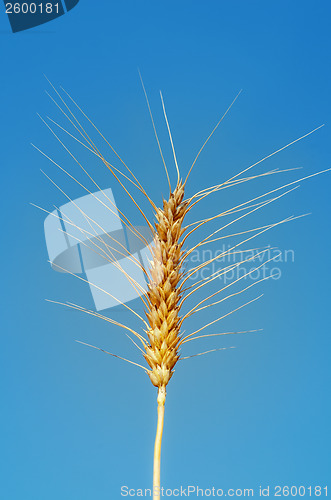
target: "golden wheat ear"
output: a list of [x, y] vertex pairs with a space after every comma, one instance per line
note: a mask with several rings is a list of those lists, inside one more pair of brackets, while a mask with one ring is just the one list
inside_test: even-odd
[[[165, 162], [146, 90], [140, 75], [142, 85], [155, 136], [169, 186], [169, 194], [161, 206], [154, 202], [137, 177], [68, 92], [61, 95], [51, 83], [56, 96], [51, 98], [66, 121], [65, 126], [50, 118], [43, 121], [56, 139], [86, 176], [87, 181], [100, 190], [99, 186], [83, 164], [70, 151], [52, 127], [82, 145], [86, 151], [94, 155], [96, 166], [106, 168], [112, 178], [122, 188], [124, 193], [134, 205], [152, 233], [153, 244], [134, 226], [131, 220], [108, 199], [96, 199], [110, 210], [130, 232], [148, 247], [151, 253], [150, 265], [143, 264], [120, 242], [110, 236], [106, 242], [95, 234], [95, 227], [103, 228], [87, 213], [81, 212], [91, 229], [87, 230], [79, 227], [62, 213], [66, 224], [82, 232], [82, 245], [85, 238], [90, 239], [94, 251], [116, 267], [132, 287], [137, 290], [145, 308], [146, 320], [127, 304], [123, 304], [129, 314], [133, 314], [142, 324], [141, 330], [132, 328], [109, 317], [72, 303], [54, 302], [96, 317], [122, 329], [144, 357], [147, 367], [119, 355], [84, 342], [78, 342], [122, 360], [144, 370], [157, 390], [157, 408], [158, 416], [154, 449], [153, 500], [160, 499], [160, 461], [167, 385], [172, 377], [177, 362], [224, 349], [220, 347], [197, 353], [190, 356], [181, 356], [180, 349], [186, 347], [188, 342], [216, 336], [261, 331], [253, 330], [199, 334], [205, 329], [258, 299], [261, 295], [249, 300], [185, 335], [182, 329], [187, 318], [205, 309], [214, 307], [233, 297], [241, 294], [269, 278], [268, 276], [236, 292], [228, 293], [228, 289], [273, 259], [263, 258], [262, 264], [213, 293], [208, 292], [186, 312], [181, 310], [197, 291], [205, 291], [210, 283], [246, 262], [252, 261], [266, 254], [265, 248], [243, 249], [241, 247], [262, 234], [284, 223], [290, 222], [302, 216], [291, 216], [275, 222], [244, 230], [237, 229], [230, 234], [223, 234], [228, 228], [270, 204], [276, 202], [296, 188], [295, 184], [317, 174], [313, 174], [285, 184], [207, 218], [185, 225], [185, 217], [202, 200], [220, 191], [267, 176], [284, 173], [292, 169], [280, 170], [276, 169], [255, 175], [243, 176], [249, 170], [317, 130], [319, 127], [271, 153], [227, 180], [202, 190], [186, 198], [185, 193], [191, 172], [206, 145], [239, 96], [239, 92], [200, 148], [184, 180], [182, 180], [162, 93], [161, 103], [174, 161], [176, 177], [175, 188], [171, 187], [171, 176]], [[194, 251], [212, 242], [231, 237], [240, 237], [239, 243], [232, 244], [222, 254], [208, 260], [191, 269], [185, 270], [185, 262]], [[224, 267], [188, 287], [187, 283], [194, 273], [203, 269], [217, 258], [254, 251], [254, 256], [246, 255], [237, 262]], [[126, 257], [142, 270], [147, 279], [147, 290], [142, 290], [140, 284], [124, 270], [116, 259], [114, 245], [116, 246], [116, 253]], [[95, 130], [110, 148], [110, 152], [120, 163], [119, 168], [104, 156], [82, 124], [77, 114]], [[37, 149], [69, 178], [92, 196], [92, 191], [83, 183], [38, 148]], [[229, 216], [229, 221], [208, 235], [199, 236], [199, 230], [205, 228], [207, 223]], [[154, 213], [154, 223], [138, 200], [138, 195], [142, 195]], [[75, 203], [61, 188], [50, 179], [71, 203]], [[213, 298], [226, 290], [227, 295], [219, 300]], [[102, 290], [118, 302], [122, 302], [107, 290]], [[67, 130], [68, 123], [74, 129], [73, 133]], [[197, 235], [198, 242], [189, 243]]]

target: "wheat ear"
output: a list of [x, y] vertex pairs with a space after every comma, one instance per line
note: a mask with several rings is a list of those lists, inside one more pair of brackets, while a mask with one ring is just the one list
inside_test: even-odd
[[150, 368], [148, 372], [151, 381], [158, 389], [158, 420], [154, 452], [153, 487], [155, 498], [159, 496], [157, 492], [160, 487], [160, 458], [164, 416], [164, 409], [166, 394], [166, 387], [173, 374], [173, 369], [179, 358], [178, 350], [180, 339], [180, 310], [181, 288], [179, 284], [183, 274], [181, 270], [181, 263], [183, 255], [182, 245], [180, 239], [184, 231], [182, 225], [188, 206], [188, 202], [184, 201], [184, 186], [180, 180], [176, 187], [169, 197], [169, 201], [163, 200], [163, 209], [157, 209], [154, 239], [155, 244], [152, 248], [152, 258], [147, 295], [150, 307], [146, 311], [149, 327], [146, 333], [150, 344], [145, 346], [145, 358]]
[[[183, 226], [185, 215], [197, 204], [205, 198], [221, 190], [262, 177], [285, 172], [292, 169], [270, 171], [246, 177], [241, 176], [260, 163], [313, 133], [317, 128], [268, 155], [220, 184], [203, 189], [186, 200], [183, 196], [188, 178], [202, 151], [238, 97], [239, 93], [218, 122], [201, 147], [183, 183], [181, 178], [173, 142], [162, 96], [162, 106], [171, 144], [177, 175], [176, 187], [173, 191], [145, 89], [142, 83], [154, 131], [169, 185], [169, 198], [163, 201], [163, 208], [158, 208], [130, 169], [88, 117], [67, 92], [62, 89], [71, 102], [83, 115], [106, 142], [125, 168], [124, 172], [105, 159], [72, 110], [52, 84], [53, 89], [61, 103], [49, 96], [74, 128], [74, 135], [49, 117], [50, 122], [80, 144], [98, 158], [132, 201], [152, 232], [155, 243], [150, 246], [144, 235], [138, 231], [124, 213], [119, 210], [110, 199], [97, 201], [108, 208], [131, 233], [147, 245], [153, 255], [149, 266], [144, 266], [120, 242], [108, 235], [110, 240], [106, 242], [95, 234], [95, 226], [106, 233], [98, 223], [76, 206], [90, 227], [90, 231], [80, 228], [62, 212], [65, 222], [82, 233], [83, 239], [75, 238], [82, 246], [87, 236], [96, 253], [114, 265], [133, 288], [142, 291], [139, 283], [123, 269], [113, 253], [113, 243], [117, 248], [116, 252], [126, 256], [148, 276], [147, 293], [140, 296], [145, 308], [147, 322], [135, 310], [95, 284], [89, 283], [107, 294], [142, 321], [144, 325], [145, 336], [128, 326], [105, 316], [72, 303], [54, 302], [99, 318], [125, 330], [125, 334], [144, 355], [148, 368], [118, 355], [83, 342], [79, 342], [127, 362], [146, 371], [153, 385], [158, 388], [157, 403], [158, 418], [154, 450], [153, 491], [154, 500], [160, 499], [160, 461], [167, 385], [173, 374], [177, 361], [225, 349], [218, 348], [179, 358], [179, 349], [188, 342], [208, 337], [246, 332], [230, 332], [198, 334], [203, 330], [258, 299], [261, 295], [251, 300], [184, 336], [180, 333], [182, 325], [188, 317], [208, 307], [212, 307], [251, 288], [255, 283], [214, 302], [206, 304], [211, 299], [248, 275], [251, 271], [213, 293], [209, 293], [186, 313], [180, 316], [181, 306], [195, 292], [236, 267], [255, 258], [265, 251], [260, 251], [253, 257], [243, 257], [239, 262], [223, 268], [192, 285], [188, 286], [187, 281], [194, 273], [220, 257], [237, 253], [238, 247], [278, 225], [300, 217], [292, 216], [274, 223], [230, 234], [223, 234], [223, 230], [292, 191], [294, 187], [282, 193], [285, 188], [323, 172], [315, 173], [283, 185], [211, 217]], [[252, 233], [223, 253], [185, 272], [182, 265], [193, 251], [202, 246], [223, 239]], [[230, 221], [205, 237], [200, 237], [197, 243], [184, 248], [189, 237], [208, 222], [243, 211], [243, 215], [236, 216]], [[155, 214], [156, 220], [154, 227], [132, 194], [123, 184], [124, 179], [137, 189], [148, 201]], [[96, 188], [101, 189], [85, 168], [63, 143], [51, 126], [42, 119], [44, 123]], [[89, 194], [95, 196], [85, 185], [38, 148], [33, 146]], [[76, 204], [53, 180], [47, 176], [72, 204]], [[52, 263], [57, 267], [75, 276], [72, 272]], [[268, 199], [264, 198], [274, 193], [278, 194]], [[259, 284], [268, 277], [255, 282]], [[136, 337], [134, 341], [127, 332]], [[88, 281], [81, 277], [77, 276], [81, 281]], [[72, 236], [66, 231], [67, 236]]]

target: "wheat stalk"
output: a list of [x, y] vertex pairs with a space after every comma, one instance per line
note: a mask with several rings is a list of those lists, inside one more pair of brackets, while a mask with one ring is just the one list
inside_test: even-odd
[[[107, 243], [95, 235], [95, 225], [103, 229], [90, 215], [79, 209], [91, 227], [91, 232], [79, 227], [63, 214], [62, 219], [91, 241], [97, 254], [117, 267], [135, 290], [141, 290], [141, 286], [120, 265], [114, 255], [114, 243], [121, 247], [120, 254], [127, 257], [142, 270], [148, 279], [147, 291], [140, 296], [144, 306], [147, 321], [128, 305], [123, 304], [143, 325], [143, 333], [101, 314], [72, 303], [55, 302], [104, 320], [125, 330], [126, 334], [145, 358], [149, 368], [95, 346], [78, 341], [83, 344], [99, 350], [130, 363], [144, 370], [157, 390], [157, 426], [154, 449], [153, 498], [160, 499], [160, 463], [166, 393], [166, 389], [178, 361], [224, 349], [218, 348], [183, 357], [180, 353], [181, 347], [188, 342], [208, 337], [257, 331], [255, 330], [200, 334], [205, 329], [261, 297], [260, 295], [184, 336], [182, 326], [186, 319], [204, 309], [217, 305], [230, 298], [241, 294], [270, 277], [266, 277], [221, 299], [209, 302], [216, 296], [242, 280], [252, 272], [274, 259], [264, 260], [262, 264], [212, 294], [208, 294], [182, 315], [181, 308], [187, 300], [210, 283], [241, 265], [264, 255], [265, 249], [254, 249], [257, 253], [252, 256], [243, 257], [240, 261], [224, 267], [190, 286], [186, 284], [194, 273], [221, 257], [235, 255], [241, 246], [278, 225], [292, 221], [302, 216], [294, 216], [266, 225], [224, 235], [224, 230], [292, 191], [300, 181], [321, 173], [316, 173], [283, 185], [213, 216], [184, 226], [185, 217], [190, 210], [207, 197], [222, 190], [263, 177], [282, 173], [295, 169], [274, 170], [244, 177], [243, 175], [257, 165], [314, 132], [317, 128], [273, 152], [222, 183], [202, 190], [185, 199], [185, 190], [189, 176], [202, 151], [238, 97], [239, 93], [206, 139], [195, 158], [184, 181], [181, 177], [163, 98], [161, 93], [162, 107], [171, 145], [177, 176], [175, 188], [171, 187], [170, 177], [164, 158], [144, 84], [141, 80], [155, 135], [164, 167], [169, 187], [169, 198], [163, 200], [162, 208], [155, 204], [134, 174], [89, 118], [68, 93], [62, 89], [70, 102], [88, 121], [106, 142], [125, 168], [126, 173], [106, 160], [78, 119], [69, 104], [51, 84], [60, 102], [50, 96], [53, 101], [74, 129], [74, 134], [52, 119], [42, 120], [56, 138], [99, 191], [100, 187], [82, 164], [69, 150], [52, 127], [53, 125], [76, 141], [99, 159], [127, 194], [145, 220], [153, 236], [153, 245], [149, 244], [144, 235], [136, 229], [126, 215], [121, 210], [117, 216], [123, 225], [150, 248], [152, 259], [147, 268], [129, 252], [127, 248], [113, 238]], [[184, 270], [184, 263], [193, 251], [209, 243], [234, 236], [244, 237], [240, 242], [229, 247], [223, 254], [202, 263], [188, 271]], [[197, 244], [187, 245], [187, 241], [201, 227], [214, 220], [233, 215], [241, 213], [207, 236], [199, 239]], [[152, 223], [131, 192], [124, 184], [124, 179], [146, 198], [153, 210], [156, 223]], [[38, 148], [34, 146], [57, 167], [90, 194], [95, 196], [84, 184]], [[108, 199], [105, 206], [113, 213], [112, 201]], [[54, 181], [50, 179], [71, 202], [75, 203]], [[108, 291], [102, 290], [120, 303], [122, 303]], [[74, 274], [62, 267], [61, 270]], [[74, 238], [84, 245], [84, 241]], [[82, 277], [75, 275], [81, 280], [86, 281]]]

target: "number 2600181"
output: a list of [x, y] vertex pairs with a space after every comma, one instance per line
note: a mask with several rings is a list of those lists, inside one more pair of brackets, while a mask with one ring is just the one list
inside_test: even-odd
[[32, 4], [24, 3], [6, 3], [5, 5], [7, 14], [40, 14], [45, 13], [52, 14], [52, 13], [59, 14], [59, 3], [54, 4], [50, 3], [30, 3]]

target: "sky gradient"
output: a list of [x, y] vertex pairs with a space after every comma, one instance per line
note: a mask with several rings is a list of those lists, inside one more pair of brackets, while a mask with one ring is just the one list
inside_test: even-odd
[[[43, 90], [55, 95], [46, 78], [73, 95], [141, 181], [157, 204], [168, 188], [138, 74], [140, 68], [173, 182], [176, 177], [159, 95], [162, 89], [181, 171], [185, 175], [205, 139], [241, 88], [240, 96], [201, 155], [191, 175], [187, 195], [224, 180], [324, 123], [320, 130], [256, 167], [255, 173], [300, 167], [297, 171], [276, 175], [210, 196], [193, 215], [191, 221], [212, 215], [291, 181], [331, 167], [330, 24], [331, 7], [327, 1], [226, 1], [103, 2], [81, 1], [69, 13], [43, 26], [13, 34], [2, 4], [0, 11], [0, 38], [2, 42], [1, 100], [2, 238], [2, 408], [0, 418], [2, 433], [0, 497], [6, 500], [96, 500], [118, 499], [122, 484], [135, 488], [151, 486], [152, 454], [156, 423], [156, 391], [143, 371], [73, 341], [79, 339], [141, 362], [141, 356], [118, 328], [44, 300], [71, 301], [91, 308], [93, 304], [87, 285], [55, 271], [49, 265], [43, 229], [44, 213], [32, 206], [31, 202], [51, 211], [68, 200], [39, 170], [43, 170], [73, 199], [86, 193], [30, 145], [35, 145], [85, 183], [86, 179], [36, 114], [65, 123], [59, 111]], [[299, 183], [301, 187], [235, 227], [239, 231], [308, 212], [312, 215], [276, 228], [258, 238], [256, 246], [268, 245], [293, 252], [287, 262], [279, 263], [281, 278], [267, 282], [187, 323], [187, 332], [263, 293], [263, 298], [222, 321], [211, 332], [263, 329], [260, 333], [202, 339], [187, 348], [186, 355], [218, 347], [237, 347], [180, 362], [168, 389], [162, 457], [162, 483], [170, 488], [191, 484], [206, 488], [257, 488], [261, 486], [326, 486], [330, 480], [330, 324], [328, 314], [330, 299], [330, 173]], [[63, 134], [67, 146], [80, 157], [102, 189], [111, 188], [118, 206], [138, 225], [143, 223], [136, 210], [108, 172], [86, 151]], [[121, 306], [108, 312], [115, 320], [137, 324]], [[109, 148], [97, 139], [105, 154], [119, 167]], [[129, 304], [143, 312], [139, 300]]]

